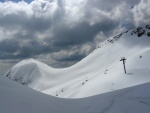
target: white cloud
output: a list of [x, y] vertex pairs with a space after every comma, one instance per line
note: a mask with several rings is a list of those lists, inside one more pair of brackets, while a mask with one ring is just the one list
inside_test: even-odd
[[150, 12], [149, 14], [150, 8], [150, 0], [141, 0], [141, 2], [139, 4], [135, 5], [132, 11], [134, 16], [135, 25], [138, 26], [142, 25], [143, 24], [149, 23], [150, 21]]

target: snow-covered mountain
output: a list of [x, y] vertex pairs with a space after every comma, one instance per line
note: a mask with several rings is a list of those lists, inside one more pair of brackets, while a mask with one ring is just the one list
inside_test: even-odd
[[[149, 34], [150, 27], [145, 27], [138, 31], [139, 28], [116, 36], [109, 39], [100, 44], [96, 50], [80, 62], [77, 64], [71, 67], [63, 69], [54, 69], [45, 64], [33, 59], [25, 60], [17, 64], [8, 71], [5, 75], [7, 77], [0, 76], [0, 113], [149, 113], [150, 109], [150, 75], [149, 77], [150, 69], [150, 63], [149, 59], [150, 53], [150, 44], [149, 46], [150, 39]], [[127, 58], [126, 63], [127, 74], [124, 74], [123, 64], [120, 60], [121, 56]], [[64, 99], [65, 98], [77, 98], [79, 99]], [[64, 97], [62, 98], [58, 98], [53, 96]], [[87, 98], [80, 98], [85, 97]]]
[[[127, 32], [121, 33], [106, 40], [102, 43], [99, 44], [98, 48], [94, 50], [91, 54], [78, 63], [68, 68], [60, 69], [56, 69], [52, 68], [47, 65], [36, 60], [32, 59], [25, 60], [17, 64], [8, 71], [5, 75], [7, 77], [28, 86], [33, 89], [47, 94], [64, 98], [79, 98], [91, 96], [108, 92], [125, 88], [142, 84], [150, 82], [150, 75], [149, 77], [150, 69], [150, 59], [149, 61], [150, 53], [150, 24], [145, 26], [136, 28], [136, 29]], [[127, 59], [125, 64], [127, 70], [127, 74], [124, 73], [123, 63], [124, 62], [120, 61], [121, 57], [125, 57]]]

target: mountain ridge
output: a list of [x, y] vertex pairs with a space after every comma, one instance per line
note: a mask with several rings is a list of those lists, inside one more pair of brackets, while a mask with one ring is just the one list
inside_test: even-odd
[[[150, 63], [148, 60], [150, 48], [149, 44], [150, 40], [148, 33], [150, 32], [150, 24], [145, 26], [136, 28], [130, 31], [118, 34], [108, 39], [101, 43], [97, 49], [96, 49], [89, 55], [78, 63], [68, 68], [60, 69], [55, 69], [48, 66], [33, 59], [22, 61], [26, 64], [28, 61], [29, 65], [32, 62], [36, 63], [38, 66], [36, 67], [37, 71], [33, 72], [31, 67], [26, 65], [24, 74], [25, 73], [30, 72], [26, 75], [29, 76], [31, 72], [34, 77], [30, 80], [25, 82], [29, 87], [36, 90], [47, 94], [64, 98], [81, 98], [109, 92], [120, 89], [130, 87], [141, 84], [146, 83], [150, 81], [149, 73], [150, 73], [149, 69]], [[14, 72], [10, 73], [5, 74], [6, 77], [9, 74], [11, 79], [16, 79], [15, 76], [19, 76], [22, 71], [14, 66]], [[127, 74], [124, 74], [123, 65], [120, 61], [120, 57], [127, 57], [126, 67], [127, 65]], [[18, 65], [21, 67], [22, 65]], [[29, 71], [27, 68], [29, 67]], [[12, 74], [17, 73], [19, 74]]]

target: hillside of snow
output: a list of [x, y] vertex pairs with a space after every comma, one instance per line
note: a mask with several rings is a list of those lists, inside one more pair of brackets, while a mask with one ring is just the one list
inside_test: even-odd
[[149, 86], [150, 88], [150, 83], [148, 83], [136, 86], [129, 88], [119, 90], [106, 93], [86, 98], [78, 99], [66, 99], [53, 97], [49, 95], [44, 94], [27, 87], [22, 85], [7, 78], [2, 76], [0, 76], [0, 113], [149, 113], [150, 109], [150, 93]]
[[[87, 97], [117, 90], [134, 86], [150, 82], [150, 75], [149, 77], [150, 69], [150, 25], [145, 25], [147, 26], [139, 27], [130, 31], [122, 33], [108, 39], [102, 43], [99, 44], [98, 48], [94, 50], [91, 54], [78, 63], [68, 68], [60, 69], [56, 69], [52, 68], [45, 64], [35, 60], [31, 59], [25, 60], [17, 64], [8, 71], [5, 76], [11, 79], [38, 91], [51, 95], [60, 97], [65, 98], [80, 98]], [[124, 62], [120, 61], [121, 57], [125, 57], [127, 59], [125, 64], [126, 66], [127, 74], [124, 73], [123, 63]]]

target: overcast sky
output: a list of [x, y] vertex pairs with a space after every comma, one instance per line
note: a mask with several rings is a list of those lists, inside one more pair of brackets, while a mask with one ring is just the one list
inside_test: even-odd
[[12, 1], [4, 0], [0, 0], [0, 67], [2, 67], [0, 71], [4, 69], [7, 70], [4, 66], [6, 65], [7, 68], [12, 65], [21, 60], [28, 58], [36, 58], [41, 60], [45, 62], [49, 65], [53, 67], [64, 67], [72, 65], [79, 61], [90, 53], [97, 45], [99, 43], [109, 37], [126, 30], [131, 29], [144, 24], [149, 23], [150, 13], [150, 0], [26, 0], [22, 1], [16, 0]]

